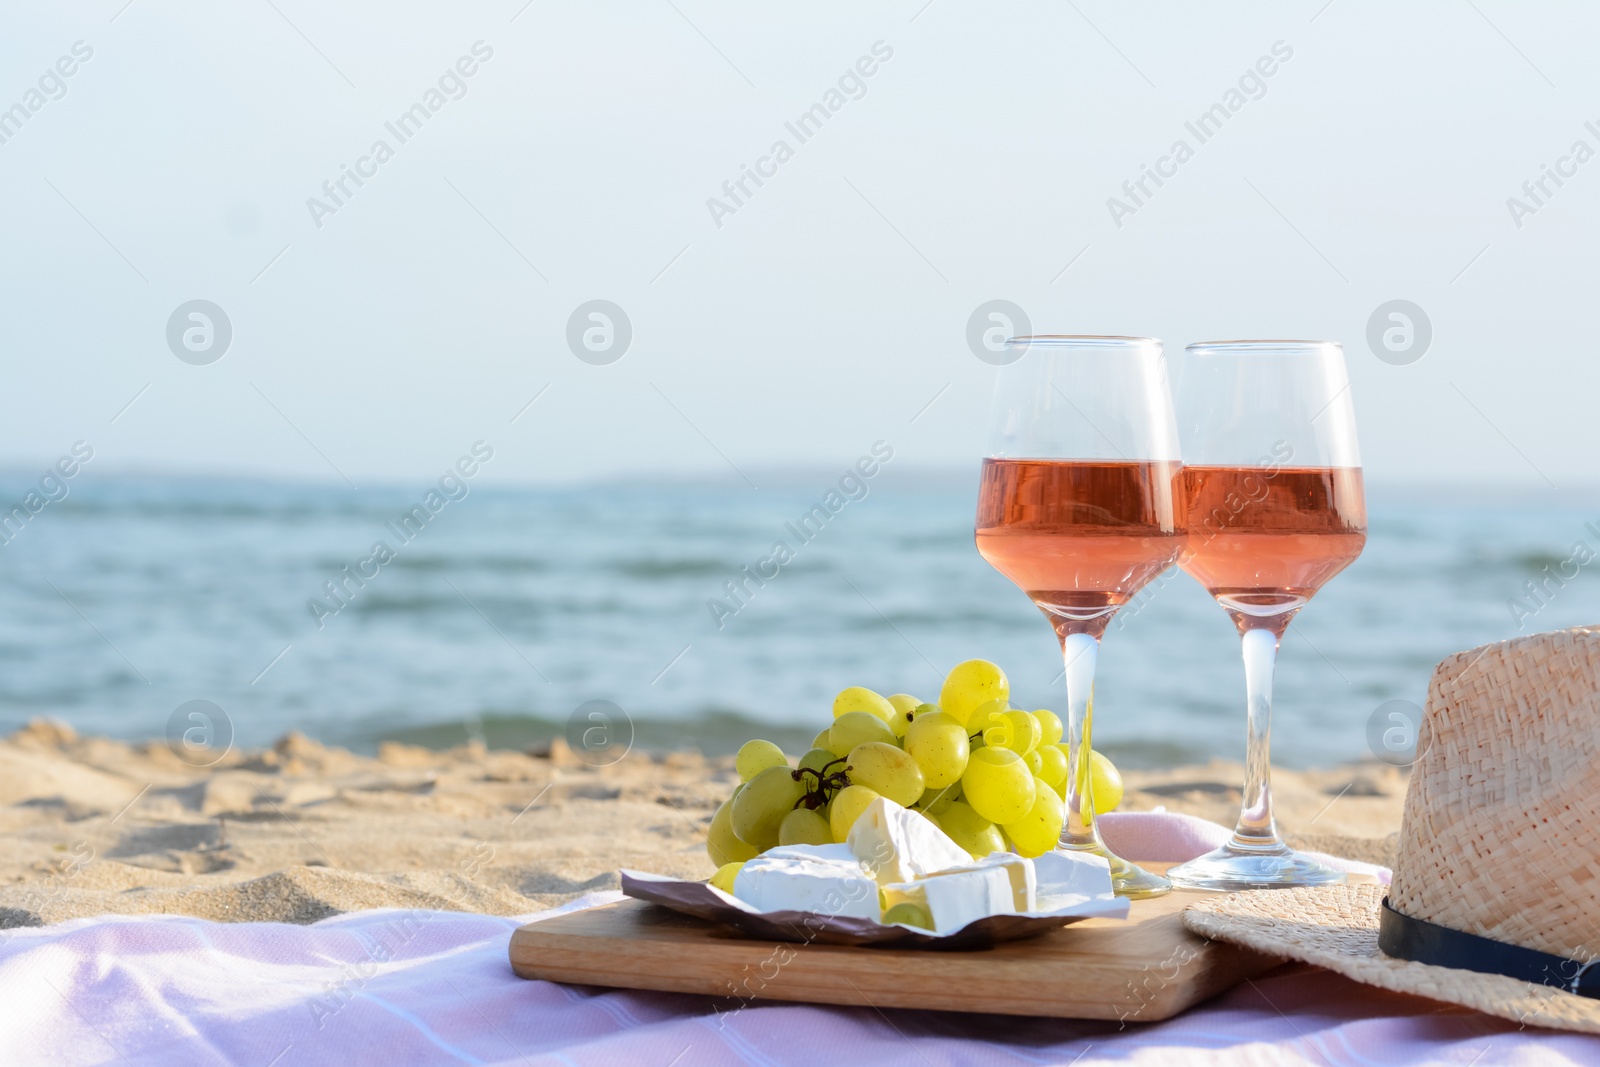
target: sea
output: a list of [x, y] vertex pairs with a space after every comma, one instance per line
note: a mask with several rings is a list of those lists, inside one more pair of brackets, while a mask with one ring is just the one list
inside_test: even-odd
[[[832, 695], [851, 684], [936, 699], [943, 672], [963, 658], [990, 658], [1007, 670], [1017, 705], [1063, 708], [1060, 652], [1050, 627], [1023, 594], [985, 564], [973, 546], [977, 467], [968, 472], [888, 471], [869, 481], [824, 470], [759, 471], [747, 483], [664, 479], [523, 489], [482, 485], [351, 487], [212, 477], [86, 474], [27, 518], [0, 529], [0, 731], [52, 716], [84, 733], [179, 742], [204, 707], [212, 745], [267, 746], [291, 730], [367, 753], [386, 739], [440, 748], [478, 740], [493, 747], [529, 748], [603, 724], [621, 750], [730, 752], [754, 736], [799, 753], [829, 720]], [[1600, 621], [1600, 491], [1561, 495], [1371, 484], [1366, 552], [1306, 606], [1284, 637], [1275, 682], [1274, 761], [1283, 766], [1320, 766], [1369, 756], [1396, 708], [1423, 703], [1432, 666], [1449, 653], [1520, 634]], [[1244, 690], [1237, 635], [1227, 617], [1191, 579], [1175, 570], [1155, 581], [1113, 624], [1104, 640], [1095, 692], [1094, 743], [1119, 763], [1138, 768], [1244, 755]], [[8, 510], [39, 485], [37, 471], [0, 475], [0, 501]]]

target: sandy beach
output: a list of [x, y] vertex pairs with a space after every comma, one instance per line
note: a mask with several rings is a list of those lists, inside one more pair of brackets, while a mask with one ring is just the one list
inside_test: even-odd
[[[630, 867], [684, 877], [708, 877], [713, 869], [703, 847], [703, 830], [736, 779], [731, 758], [708, 759], [697, 753], [631, 754], [608, 767], [588, 767], [560, 742], [541, 752], [490, 751], [471, 745], [443, 751], [386, 743], [374, 759], [289, 734], [269, 749], [230, 753], [211, 769], [189, 768], [160, 741], [134, 744], [78, 735], [62, 724], [38, 720], [0, 742], [0, 927], [35, 925], [107, 913], [176, 913], [223, 921], [313, 922], [341, 912], [380, 907], [418, 907], [510, 915], [533, 912], [592, 891], [618, 887], [617, 868]], [[1380, 863], [1387, 862], [1407, 783], [1401, 772], [1374, 762], [1311, 771], [1278, 771], [1273, 781], [1280, 823], [1295, 844]], [[1242, 768], [1220, 763], [1129, 773], [1122, 810], [1167, 809], [1232, 824]]]

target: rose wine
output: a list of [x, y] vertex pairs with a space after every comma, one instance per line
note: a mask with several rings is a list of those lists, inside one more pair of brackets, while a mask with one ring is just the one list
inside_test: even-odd
[[1028, 594], [1063, 635], [1077, 631], [1099, 637], [1118, 608], [1179, 557], [1185, 541], [1177, 481], [1179, 462], [1106, 462], [990, 458], [983, 461], [976, 534], [977, 549], [988, 562]]
[[1281, 618], [1273, 627], [1281, 633], [1296, 610], [1361, 553], [1367, 535], [1361, 469], [1353, 467], [1320, 468], [1185, 466], [1180, 476], [1187, 515], [1188, 543], [1181, 565], [1229, 611], [1242, 632], [1253, 618]]

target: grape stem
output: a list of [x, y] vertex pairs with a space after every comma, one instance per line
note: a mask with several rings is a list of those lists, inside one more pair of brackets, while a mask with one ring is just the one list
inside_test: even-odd
[[[846, 757], [840, 757], [830, 761], [819, 770], [811, 767], [801, 767], [791, 771], [791, 777], [798, 782], [804, 782], [804, 775], [809, 774], [815, 776], [817, 782], [806, 787], [805, 793], [794, 804], [795, 810], [804, 807], [812, 811], [822, 807], [841, 789], [851, 784], [847, 772], [851, 769]], [[844, 763], [843, 769], [830, 772], [831, 768]]]

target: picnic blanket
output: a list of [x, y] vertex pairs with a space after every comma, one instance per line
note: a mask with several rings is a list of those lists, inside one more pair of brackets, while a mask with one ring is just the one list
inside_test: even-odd
[[[1284, 966], [1167, 1022], [1129, 1025], [755, 1002], [736, 1009], [704, 996], [616, 991], [518, 979], [508, 969], [507, 942], [516, 925], [619, 898], [612, 892], [591, 894], [562, 908], [517, 918], [389, 909], [343, 915], [308, 926], [261, 923], [220, 924], [186, 917], [109, 917], [0, 932], [0, 1064], [230, 1064], [271, 1067], [306, 1064], [656, 1065], [660, 1067], [741, 1064], [829, 1067], [836, 1064], [1295, 1064], [1600, 1064], [1600, 1039], [1518, 1027], [1469, 1010], [1379, 991], [1307, 966]], [[1119, 852], [1153, 860], [1189, 858], [1225, 839], [1225, 827], [1165, 813], [1104, 816], [1107, 839]], [[1387, 875], [1365, 864], [1344, 863], [1346, 868]], [[937, 981], [938, 959], [929, 954], [930, 981]]]

